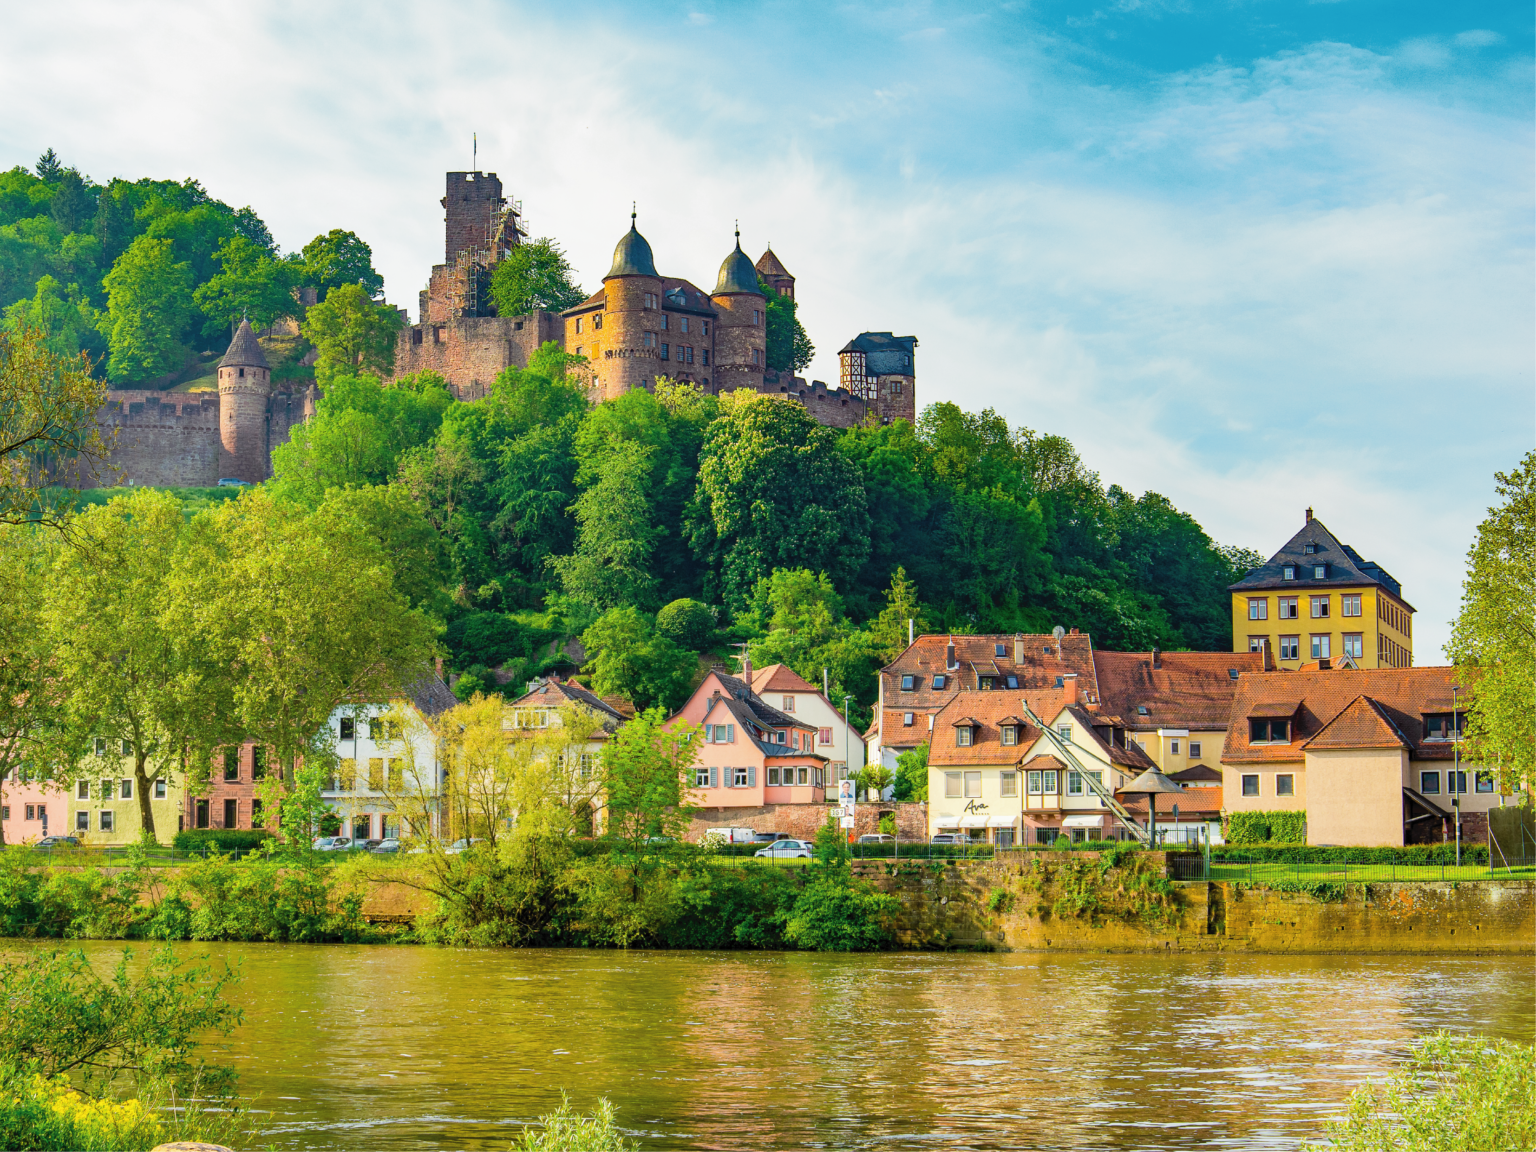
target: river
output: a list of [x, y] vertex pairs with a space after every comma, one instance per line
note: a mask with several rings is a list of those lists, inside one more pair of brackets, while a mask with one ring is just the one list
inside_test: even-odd
[[[1285, 1149], [1298, 1147], [1362, 1080], [1387, 1074], [1412, 1038], [1439, 1028], [1532, 1040], [1536, 1005], [1531, 958], [1037, 954], [910, 954], [854, 955], [445, 949], [441, 948], [260, 945], [177, 945], [240, 963], [246, 976], [234, 997], [248, 1014], [228, 1053], [270, 1124], [270, 1144], [279, 1149], [507, 1149], [528, 1120], [558, 1104], [562, 1088], [582, 1107], [605, 1095], [644, 1149]], [[100, 962], [122, 945], [86, 944]]]

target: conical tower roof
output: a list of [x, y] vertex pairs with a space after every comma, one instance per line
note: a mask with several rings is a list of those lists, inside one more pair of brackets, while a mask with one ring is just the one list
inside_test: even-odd
[[636, 215], [632, 212], [632, 227], [621, 239], [616, 247], [612, 266], [605, 279], [623, 276], [636, 275], [658, 277], [653, 258], [651, 247], [635, 226]]
[[757, 272], [751, 260], [743, 251], [740, 245], [739, 229], [736, 233], [736, 245], [734, 251], [727, 256], [721, 266], [717, 284], [712, 295], [740, 293], [762, 294], [758, 284]]
[[218, 367], [255, 367], [268, 369], [269, 365], [248, 320], [242, 319], [240, 326]]

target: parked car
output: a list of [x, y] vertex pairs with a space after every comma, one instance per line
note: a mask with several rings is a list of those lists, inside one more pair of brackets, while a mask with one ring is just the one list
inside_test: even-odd
[[788, 834], [773, 832], [759, 832], [755, 834], [754, 842], [759, 843], [774, 843], [779, 840], [788, 838]]
[[860, 835], [857, 839], [856, 843], [863, 844], [872, 844], [895, 843], [896, 837], [889, 834], [877, 833]]
[[388, 837], [376, 842], [370, 851], [376, 854], [383, 854], [398, 853], [401, 849], [401, 844], [398, 838]]
[[341, 836], [317, 838], [313, 843], [313, 849], [317, 851], [334, 851], [347, 849], [351, 843], [350, 838]]
[[941, 833], [933, 836], [929, 843], [951, 845], [965, 843], [965, 838], [955, 834], [945, 833]]
[[75, 837], [66, 835], [50, 836], [40, 839], [34, 846], [38, 848], [51, 848], [80, 847], [80, 841]]
[[727, 843], [754, 843], [757, 833], [755, 829], [744, 827], [717, 827], [706, 829], [704, 835], [708, 837], [715, 837], [723, 840]]
[[369, 838], [364, 840], [357, 841], [352, 845], [355, 848], [371, 851], [383, 843], [383, 838]]
[[473, 847], [487, 842], [482, 838], [474, 838], [464, 839], [462, 838], [455, 841], [444, 850], [445, 854], [461, 854]]
[[812, 846], [809, 842], [788, 838], [783, 838], [769, 846], [759, 850], [755, 853], [755, 857], [782, 858], [811, 858], [813, 854]]

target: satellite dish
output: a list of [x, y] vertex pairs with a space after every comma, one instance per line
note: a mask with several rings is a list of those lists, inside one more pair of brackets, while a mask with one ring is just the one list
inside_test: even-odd
[[1052, 629], [1052, 634], [1058, 644], [1059, 644], [1066, 631], [1062, 626], [1058, 625]]

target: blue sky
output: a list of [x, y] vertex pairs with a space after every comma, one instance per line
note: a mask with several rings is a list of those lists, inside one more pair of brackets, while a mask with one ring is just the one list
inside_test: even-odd
[[737, 220], [754, 257], [769, 240], [797, 278], [802, 317], [819, 349], [810, 375], [835, 381], [835, 350], [860, 329], [918, 335], [919, 399], [994, 408], [1016, 423], [1069, 436], [1107, 482], [1165, 493], [1221, 541], [1272, 551], [1295, 531], [1308, 504], [1336, 534], [1395, 573], [1417, 609], [1417, 662], [1435, 663], [1457, 605], [1463, 558], [1499, 470], [1511, 467], [1536, 439], [1533, 363], [1533, 24], [1530, 4], [1189, 2], [824, 5], [807, 3], [443, 4], [210, 3], [191, 6], [65, 1], [12, 11], [0, 50], [1, 160], [27, 163], [48, 146], [93, 176], [198, 176], [219, 198], [256, 207], [288, 249], [331, 227], [353, 228], [373, 245], [391, 299], [411, 307], [441, 249], [442, 172], [469, 166], [471, 132], [479, 134], [481, 167], [501, 174], [537, 233], [561, 239], [589, 289], [601, 278], [634, 199], [662, 270], [710, 286]]

